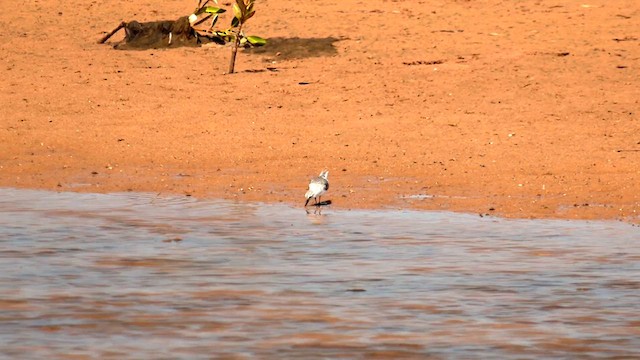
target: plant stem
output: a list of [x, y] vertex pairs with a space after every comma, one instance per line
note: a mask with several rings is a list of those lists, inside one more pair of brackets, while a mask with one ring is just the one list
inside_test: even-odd
[[243, 24], [244, 23], [240, 22], [237, 33], [236, 32], [234, 44], [232, 48], [232, 52], [229, 66], [229, 70], [228, 72], [229, 74], [233, 74], [235, 69], [235, 64], [237, 52], [240, 42], [240, 38]]

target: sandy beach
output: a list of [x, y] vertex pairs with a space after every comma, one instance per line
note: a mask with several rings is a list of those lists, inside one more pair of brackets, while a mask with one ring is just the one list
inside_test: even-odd
[[110, 0], [97, 2], [39, 0], [19, 7], [9, 1], [0, 3], [0, 23], [6, 31], [0, 46], [2, 77], [0, 84], [0, 186], [86, 192], [136, 191], [302, 205], [309, 178], [328, 168], [331, 187], [326, 197], [335, 209], [378, 208], [458, 211], [518, 218], [606, 219], [640, 223], [640, 3], [631, 0], [583, 2], [560, 0], [555, 2], [449, 1], [308, 2], [258, 1], [256, 16], [247, 23], [247, 31], [271, 40], [264, 49], [239, 52], [235, 74], [225, 74], [231, 48], [218, 45], [127, 51], [112, 48], [125, 35], [121, 31], [103, 45], [96, 42], [122, 21], [157, 21], [190, 15], [197, 1], [147, 2]]

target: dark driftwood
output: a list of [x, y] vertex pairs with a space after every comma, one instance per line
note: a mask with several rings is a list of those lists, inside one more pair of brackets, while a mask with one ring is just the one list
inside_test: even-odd
[[98, 43], [103, 44], [122, 28], [125, 32], [125, 38], [112, 47], [123, 50], [138, 50], [185, 46], [198, 46], [202, 43], [207, 43], [213, 41], [220, 42], [220, 38], [214, 39], [215, 34], [207, 34], [194, 30], [189, 22], [189, 17], [184, 16], [176, 20], [169, 20], [145, 22], [143, 23], [137, 21], [123, 22], [114, 29], [99, 40]]
[[196, 36], [188, 21], [188, 17], [184, 16], [174, 21], [170, 20], [158, 21], [141, 23], [136, 21], [128, 22], [125, 27], [126, 34], [124, 40], [114, 46], [117, 49], [144, 49], [161, 48], [183, 46], [199, 46], [198, 41]]
[[[213, 32], [197, 28], [192, 27], [187, 16], [184, 16], [174, 21], [170, 20], [149, 22], [141, 23], [137, 21], [123, 22], [117, 27], [98, 41], [98, 43], [104, 43], [118, 31], [124, 28], [126, 34], [124, 39], [114, 45], [114, 48], [125, 50], [139, 50], [186, 46], [199, 46], [203, 43], [215, 42], [220, 44], [224, 44], [223, 40]], [[201, 23], [211, 16], [206, 16], [196, 23]]]
[[176, 20], [170, 20], [147, 22], [142, 23], [134, 20], [129, 22], [122, 22], [114, 29], [99, 40], [98, 43], [103, 44], [121, 29], [124, 29], [126, 34], [123, 40], [118, 42], [113, 45], [114, 49], [133, 50], [138, 50], [188, 46], [199, 46], [204, 43], [214, 42], [220, 44], [225, 44], [225, 40], [215, 31], [213, 31], [212, 26], [199, 26], [214, 16], [211, 13], [205, 14], [205, 9], [211, 0], [199, 0], [197, 10], [193, 13], [199, 15], [197, 20], [191, 25], [188, 15], [181, 17]]
[[113, 30], [107, 34], [97, 42], [100, 44], [102, 44], [105, 42], [118, 31], [126, 26], [126, 23], [123, 21]]

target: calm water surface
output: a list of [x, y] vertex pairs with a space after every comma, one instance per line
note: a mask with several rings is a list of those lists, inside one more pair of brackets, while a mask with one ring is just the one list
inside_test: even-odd
[[0, 189], [0, 358], [189, 358], [294, 358], [305, 359], [328, 358], [631, 358], [640, 356], [640, 229], [624, 223], [598, 222], [509, 220], [450, 213], [403, 211], [344, 211], [325, 208], [321, 214], [307, 214], [303, 209], [284, 206], [197, 200], [189, 197], [162, 197], [146, 194], [86, 194]]

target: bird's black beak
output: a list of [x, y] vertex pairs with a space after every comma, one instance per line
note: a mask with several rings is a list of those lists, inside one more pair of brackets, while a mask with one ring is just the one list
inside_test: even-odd
[[311, 198], [307, 198], [307, 199], [304, 206], [306, 207], [310, 199]]

